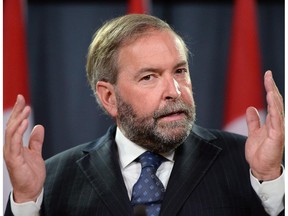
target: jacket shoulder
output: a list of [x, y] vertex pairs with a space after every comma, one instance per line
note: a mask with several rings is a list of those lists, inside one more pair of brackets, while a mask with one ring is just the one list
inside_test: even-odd
[[113, 141], [115, 137], [116, 128], [117, 127], [114, 126], [110, 127], [108, 131], [101, 137], [92, 141], [87, 142], [76, 146], [59, 153], [49, 158], [45, 161], [47, 169], [48, 167], [52, 165], [53, 167], [53, 164], [61, 162], [61, 164], [66, 163], [75, 162], [86, 155], [87, 153], [91, 152], [96, 151], [100, 148], [101, 148], [108, 142], [109, 142]]
[[205, 140], [209, 142], [215, 143], [228, 142], [242, 145], [242, 144], [246, 142], [247, 137], [242, 135], [225, 131], [217, 129], [212, 129], [204, 128], [200, 126], [196, 125], [194, 125], [192, 130], [192, 134], [195, 136], [197, 136], [201, 139]]

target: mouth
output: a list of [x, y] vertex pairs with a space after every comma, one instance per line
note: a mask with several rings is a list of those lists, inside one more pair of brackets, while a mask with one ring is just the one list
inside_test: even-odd
[[157, 117], [158, 120], [170, 122], [171, 121], [183, 120], [186, 116], [186, 112], [181, 110], [182, 111], [178, 111], [167, 113], [166, 113]]

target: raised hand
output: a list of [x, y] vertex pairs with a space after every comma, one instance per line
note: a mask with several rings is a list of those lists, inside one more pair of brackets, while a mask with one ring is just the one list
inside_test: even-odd
[[32, 131], [30, 136], [29, 143], [27, 147], [23, 145], [23, 135], [28, 126], [28, 117], [29, 117], [31, 108], [25, 104], [25, 100], [22, 95], [18, 95], [17, 99], [10, 117], [7, 123], [5, 133], [4, 154], [4, 158], [6, 163], [13, 189], [13, 197], [15, 202], [20, 203], [30, 201], [35, 201], [41, 192], [45, 179], [46, 173], [45, 164], [41, 154], [44, 137], [44, 127], [40, 125], [36, 125]]
[[266, 71], [264, 78], [264, 85], [267, 93], [266, 98], [268, 104], [267, 109], [268, 113], [267, 114], [265, 123], [262, 126], [260, 123], [259, 115], [257, 111], [254, 107], [249, 107], [246, 112], [246, 117], [248, 128], [248, 138], [246, 144], [245, 155], [253, 174], [257, 179], [262, 180], [271, 180], [275, 179], [281, 175], [281, 164], [283, 155], [284, 143], [284, 112], [283, 99], [279, 92], [277, 87], [274, 82], [271, 71]]

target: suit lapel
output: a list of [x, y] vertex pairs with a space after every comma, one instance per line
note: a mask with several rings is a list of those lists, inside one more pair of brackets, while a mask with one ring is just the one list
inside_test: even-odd
[[132, 215], [132, 210], [126, 188], [123, 179], [119, 165], [116, 145], [114, 141], [114, 134], [109, 132], [105, 136], [100, 139], [97, 143], [92, 145], [91, 149], [87, 148], [87, 154], [77, 162], [84, 174], [88, 179], [96, 192], [111, 212], [112, 215], [123, 216]]
[[[187, 139], [175, 152], [175, 163], [167, 186], [167, 190], [161, 208], [161, 215], [177, 215], [177, 213], [198, 184], [205, 175], [218, 156], [221, 150], [220, 148], [208, 142], [216, 138], [213, 135], [195, 125], [191, 134]], [[87, 154], [76, 162], [77, 163], [93, 187], [96, 192], [110, 211], [112, 215], [123, 216], [132, 215], [133, 208], [131, 207], [129, 198], [127, 192], [120, 169], [118, 159], [116, 145], [114, 141], [115, 133], [110, 131], [96, 143], [92, 143], [92, 145], [85, 150]]]
[[175, 163], [168, 183], [167, 188], [161, 209], [161, 215], [176, 215], [186, 200], [207, 172], [216, 159], [221, 150], [220, 148], [208, 142], [211, 140], [216, 139], [213, 135], [208, 132], [201, 129], [195, 125], [192, 133], [182, 145], [176, 150], [175, 155]]

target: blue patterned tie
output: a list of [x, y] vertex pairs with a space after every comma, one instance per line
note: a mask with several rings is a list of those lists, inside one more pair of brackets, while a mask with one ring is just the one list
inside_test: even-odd
[[156, 172], [158, 168], [165, 159], [161, 156], [148, 151], [139, 156], [136, 161], [141, 163], [142, 170], [140, 176], [138, 180], [133, 187], [132, 193], [132, 197], [131, 202], [133, 206], [138, 205], [146, 205], [146, 210], [147, 216], [158, 216], [160, 212], [161, 203], [164, 197], [165, 189], [163, 185], [159, 179], [156, 175]]

